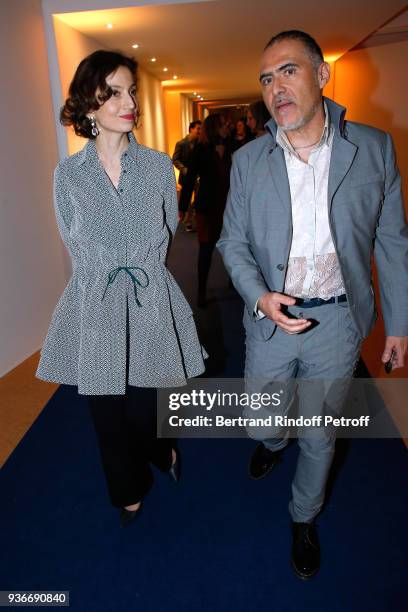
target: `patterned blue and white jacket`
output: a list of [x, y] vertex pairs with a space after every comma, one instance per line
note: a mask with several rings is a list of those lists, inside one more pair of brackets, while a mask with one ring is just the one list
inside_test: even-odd
[[78, 386], [79, 393], [87, 395], [124, 394], [126, 390], [127, 366], [128, 359], [128, 383], [133, 386], [162, 387], [185, 384], [186, 379], [203, 373], [206, 354], [199, 342], [191, 309], [174, 279], [166, 267], [166, 257], [171, 239], [177, 227], [178, 219], [175, 179], [171, 160], [167, 155], [138, 144], [133, 134], [129, 133], [129, 148], [122, 154], [121, 163], [122, 170], [117, 190], [112, 184], [98, 158], [95, 141], [89, 140], [83, 150], [58, 163], [54, 178], [54, 201], [59, 231], [72, 259], [73, 274], [55, 309], [42, 351], [37, 376], [44, 380]]

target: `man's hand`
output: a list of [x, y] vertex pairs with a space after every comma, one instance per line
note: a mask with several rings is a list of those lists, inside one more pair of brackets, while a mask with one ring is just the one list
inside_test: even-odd
[[295, 298], [276, 292], [268, 292], [262, 296], [258, 301], [258, 308], [264, 315], [270, 319], [279, 327], [288, 334], [296, 334], [301, 332], [308, 328], [312, 323], [306, 319], [290, 318], [283, 314], [281, 310], [282, 305], [288, 306], [296, 304]]
[[392, 370], [400, 368], [404, 366], [405, 358], [408, 348], [408, 336], [403, 336], [399, 337], [395, 336], [387, 336], [386, 338], [384, 351], [382, 355], [381, 359], [384, 364], [388, 362], [391, 358], [392, 352], [394, 352], [392, 363]]

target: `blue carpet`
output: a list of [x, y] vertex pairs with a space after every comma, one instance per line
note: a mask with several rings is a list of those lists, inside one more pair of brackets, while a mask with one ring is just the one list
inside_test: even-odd
[[[254, 445], [250, 440], [182, 440], [183, 476], [178, 486], [160, 472], [139, 521], [126, 530], [119, 528], [117, 510], [109, 505], [93, 429], [83, 398], [78, 397], [74, 387], [61, 386], [0, 471], [2, 547], [0, 575], [0, 590], [71, 590], [71, 609], [77, 611], [210, 612], [251, 611], [380, 612], [401, 608], [406, 596], [401, 574], [406, 563], [407, 540], [405, 522], [407, 504], [406, 451], [400, 440], [339, 440], [338, 467], [327, 505], [318, 522], [323, 555], [322, 570], [313, 581], [305, 583], [293, 576], [289, 560], [290, 533], [287, 506], [297, 454], [296, 443], [287, 448], [283, 461], [264, 481], [254, 482], [247, 477], [247, 462]], [[229, 287], [220, 261], [216, 257], [210, 280], [212, 301], [208, 310], [198, 313], [197, 320], [204, 342], [214, 348], [216, 356], [210, 367], [220, 376], [240, 376], [243, 362], [243, 338], [241, 324], [241, 301]], [[178, 279], [191, 300], [194, 290], [195, 236], [183, 234], [177, 239], [171, 262]], [[188, 253], [189, 267], [179, 265]]]

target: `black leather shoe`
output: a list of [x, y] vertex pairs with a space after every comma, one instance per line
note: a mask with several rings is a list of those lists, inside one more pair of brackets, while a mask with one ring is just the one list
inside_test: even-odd
[[315, 525], [311, 523], [292, 522], [293, 535], [292, 554], [291, 560], [293, 568], [297, 576], [305, 580], [309, 579], [317, 573], [320, 567], [320, 548], [317, 531]]
[[256, 448], [250, 460], [249, 467], [249, 475], [255, 479], [260, 479], [267, 475], [279, 461], [281, 453], [281, 451], [272, 451], [266, 448], [263, 443], [259, 443]]
[[133, 511], [131, 510], [127, 510], [126, 508], [122, 508], [121, 510], [120, 517], [120, 523], [121, 527], [125, 527], [129, 525], [135, 521], [140, 515], [142, 510], [142, 503], [141, 503], [138, 509]]
[[168, 472], [170, 477], [177, 483], [178, 483], [180, 479], [181, 465], [180, 457], [179, 453], [177, 449], [173, 449], [176, 453], [176, 458], [174, 462], [172, 464]]

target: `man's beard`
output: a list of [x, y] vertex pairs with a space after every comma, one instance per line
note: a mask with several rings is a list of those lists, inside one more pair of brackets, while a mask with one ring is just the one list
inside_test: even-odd
[[315, 104], [312, 107], [307, 114], [300, 118], [295, 122], [288, 125], [283, 126], [278, 124], [281, 130], [285, 132], [293, 131], [298, 130], [302, 128], [308, 124], [315, 115], [319, 108], [322, 100], [317, 100]]

